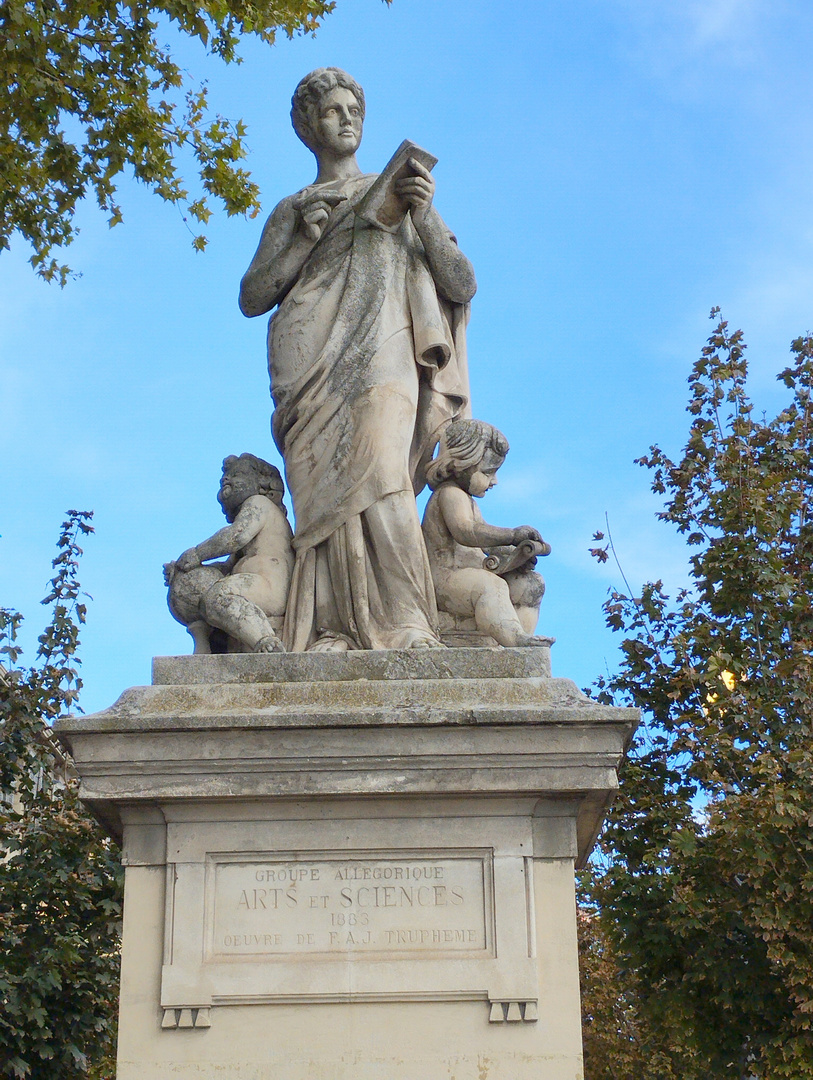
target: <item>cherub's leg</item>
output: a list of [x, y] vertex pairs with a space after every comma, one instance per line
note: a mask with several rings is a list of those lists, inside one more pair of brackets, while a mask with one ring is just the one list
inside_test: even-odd
[[545, 584], [543, 578], [538, 572], [531, 570], [518, 570], [505, 575], [503, 579], [508, 585], [511, 602], [526, 633], [533, 634], [538, 622], [540, 605], [545, 591]]
[[193, 640], [195, 654], [209, 654], [211, 650], [209, 635], [212, 628], [205, 620], [203, 608], [203, 598], [214, 583], [218, 583], [222, 578], [222, 572], [216, 567], [201, 566], [185, 572], [176, 570], [173, 564], [168, 564], [167, 575], [169, 588], [168, 597], [169, 609], [174, 618], [187, 628]]
[[525, 631], [512, 604], [508, 586], [505, 581], [488, 571], [471, 571], [480, 575], [476, 588], [472, 594], [475, 621], [480, 630], [489, 634], [504, 647], [524, 647], [542, 644], [543, 640]]
[[499, 577], [484, 569], [469, 567], [447, 572], [437, 583], [438, 608], [451, 614], [475, 619], [478, 631], [491, 636], [501, 644], [510, 647], [519, 644], [525, 632], [512, 605], [507, 584]]
[[493, 637], [499, 644], [507, 647], [528, 646], [542, 644], [542, 640], [528, 633], [522, 625], [512, 604], [508, 585], [502, 578], [485, 569], [473, 568], [464, 568], [446, 573], [436, 583], [439, 608], [451, 614], [467, 617], [474, 617], [478, 630]]
[[207, 655], [211, 653], [210, 635], [212, 628], [209, 624], [202, 620], [198, 620], [188, 624], [187, 629], [193, 640], [194, 644], [194, 654], [202, 654]]
[[259, 606], [240, 593], [238, 578], [247, 575], [238, 575], [234, 578], [225, 578], [210, 588], [204, 599], [204, 608], [207, 619], [211, 624], [218, 627], [253, 651], [260, 652], [283, 651], [283, 647], [267, 615]]
[[503, 580], [485, 570], [476, 572], [482, 576], [472, 597], [474, 604], [474, 617], [479, 630], [489, 634], [502, 645], [512, 647], [517, 646], [526, 635], [511, 602], [508, 587]]

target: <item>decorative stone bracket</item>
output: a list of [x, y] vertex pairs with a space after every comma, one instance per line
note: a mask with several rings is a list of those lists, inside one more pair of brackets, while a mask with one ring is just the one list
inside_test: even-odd
[[[183, 1008], [164, 1008], [163, 1013], [162, 1028], [168, 1030], [191, 1029], [202, 1029], [211, 1027], [210, 1007], [185, 1007]], [[489, 1022], [534, 1022], [538, 1020], [537, 1000], [527, 1001], [490, 1001]]]
[[185, 1007], [181, 1008], [164, 1008], [163, 1012], [162, 1029], [174, 1030], [183, 1029], [202, 1029], [211, 1027], [210, 1012], [210, 1007]]
[[536, 999], [527, 1001], [490, 1001], [489, 1022], [534, 1022], [538, 1020], [538, 1004]]

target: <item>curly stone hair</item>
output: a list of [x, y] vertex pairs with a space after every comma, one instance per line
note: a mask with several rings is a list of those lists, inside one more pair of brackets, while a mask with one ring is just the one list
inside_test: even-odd
[[492, 450], [499, 458], [505, 458], [509, 449], [508, 440], [499, 430], [484, 421], [469, 419], [452, 421], [445, 428], [442, 433], [436, 458], [429, 465], [426, 472], [427, 485], [433, 490], [450, 478], [456, 477], [480, 464], [487, 450]]
[[244, 470], [251, 473], [256, 477], [259, 493], [268, 495], [273, 492], [281, 495], [284, 494], [284, 484], [279, 470], [273, 465], [264, 460], [249, 453], [244, 453], [238, 456], [230, 455], [224, 459], [222, 467], [223, 476], [232, 469]]
[[365, 99], [363, 89], [352, 77], [338, 67], [316, 68], [299, 82], [292, 98], [291, 120], [297, 136], [313, 153], [317, 149], [313, 131], [313, 124], [322, 98], [336, 88], [348, 89], [357, 99], [363, 121], [365, 114]]

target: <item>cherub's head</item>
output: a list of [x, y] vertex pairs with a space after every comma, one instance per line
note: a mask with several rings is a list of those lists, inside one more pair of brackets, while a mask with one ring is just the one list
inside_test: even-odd
[[431, 462], [427, 470], [427, 484], [434, 490], [444, 482], [451, 480], [474, 497], [481, 497], [496, 484], [496, 473], [504, 461], [510, 446], [504, 435], [490, 424], [477, 420], [456, 420], [447, 425], [443, 430], [436, 458]]
[[[292, 98], [291, 120], [295, 131], [302, 142], [314, 153], [324, 146], [340, 154], [355, 153], [360, 143], [365, 110], [364, 92], [357, 82], [343, 70], [335, 67], [316, 69], [304, 77], [298, 85]], [[344, 120], [344, 125], [339, 117], [325, 115], [331, 105], [340, 111]]]
[[228, 521], [233, 522], [240, 508], [249, 497], [256, 495], [264, 495], [281, 508], [284, 489], [282, 478], [278, 468], [248, 452], [238, 456], [230, 455], [223, 461], [221, 481], [218, 500]]

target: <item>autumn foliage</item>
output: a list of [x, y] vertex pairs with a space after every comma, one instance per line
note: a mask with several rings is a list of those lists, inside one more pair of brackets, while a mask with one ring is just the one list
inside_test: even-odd
[[50, 723], [75, 705], [80, 686], [76, 654], [85, 613], [77, 580], [78, 537], [91, 531], [86, 514], [72, 512], [63, 526], [51, 589], [44, 602], [51, 606], [51, 619], [40, 639], [35, 666], [22, 667], [18, 638], [21, 616], [0, 608], [0, 879], [0, 1065], [3, 1077], [31, 1080], [112, 1080], [118, 991], [118, 924], [121, 914], [121, 870], [115, 850], [79, 803], [70, 765], [52, 735]]
[[[163, 41], [179, 32], [225, 62], [237, 62], [240, 37], [248, 33], [271, 45], [278, 34], [313, 33], [335, 5], [333, 0], [99, 0], [0, 0], [0, 250], [8, 247], [15, 231], [34, 249], [31, 261], [40, 276], [65, 283], [71, 268], [56, 261], [53, 251], [72, 242], [77, 231], [73, 216], [80, 200], [92, 196], [114, 226], [123, 218], [115, 194], [121, 173], [129, 173], [166, 201], [178, 205], [184, 219], [199, 227], [210, 218], [212, 197], [231, 214], [257, 214], [260, 191], [240, 163], [246, 156], [244, 124], [212, 111], [206, 85], [194, 82]], [[184, 175], [191, 167], [197, 175], [198, 194], [191, 194]], [[192, 241], [201, 251], [207, 241], [201, 232]]]
[[[689, 544], [689, 586], [671, 599], [659, 582], [612, 594], [605, 607], [609, 627], [624, 635], [619, 672], [597, 685], [601, 699], [640, 706], [646, 716], [623, 772], [621, 792], [609, 818], [594, 865], [583, 881], [587, 1080], [626, 1078], [813, 1077], [813, 384], [813, 337], [793, 341], [791, 364], [778, 375], [788, 392], [788, 403], [773, 419], [757, 416], [746, 389], [745, 345], [714, 309], [716, 328], [690, 376], [690, 434], [681, 458], [674, 461], [656, 446], [640, 462], [653, 473], [653, 490], [665, 500], [661, 520], [676, 527]], [[601, 963], [609, 973], [611, 1003], [602, 1002]], [[597, 1041], [591, 1012], [602, 1017], [604, 1041]]]

